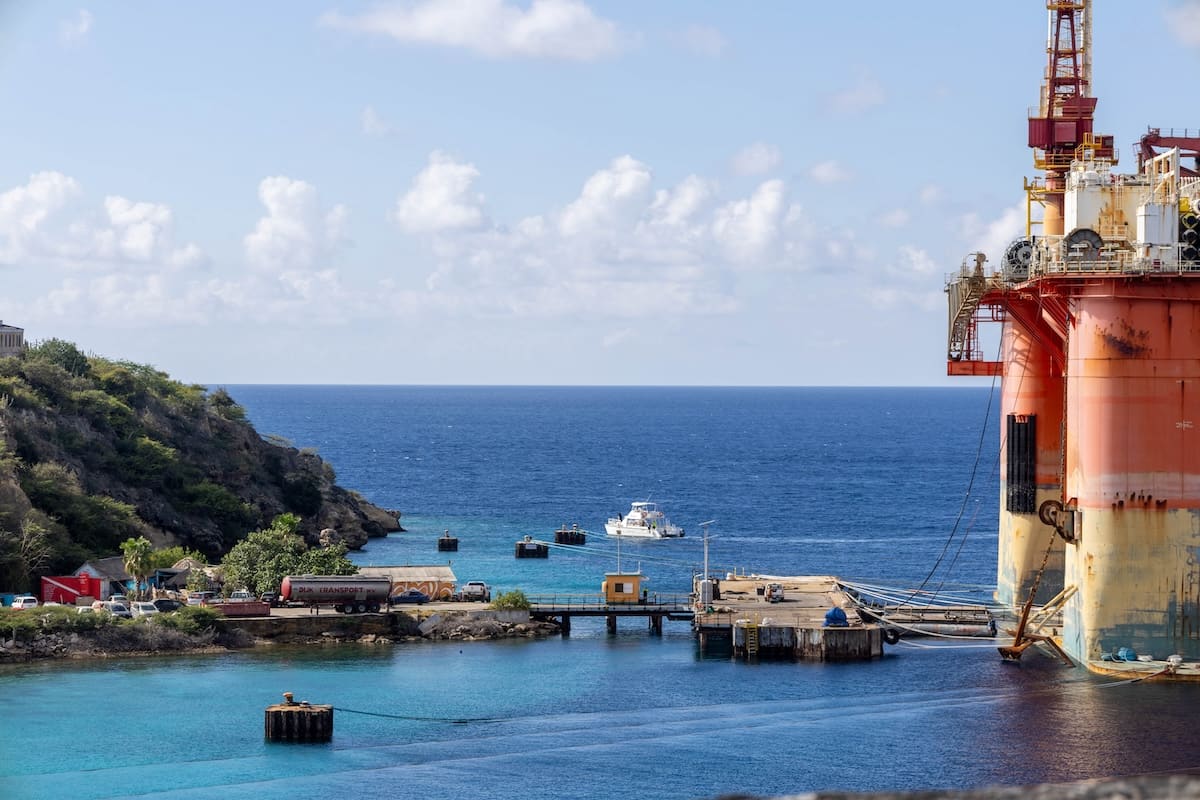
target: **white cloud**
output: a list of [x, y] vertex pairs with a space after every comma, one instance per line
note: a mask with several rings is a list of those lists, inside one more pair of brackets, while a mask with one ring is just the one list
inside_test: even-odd
[[618, 29], [613, 22], [597, 17], [587, 5], [579, 0], [535, 0], [526, 8], [500, 0], [424, 0], [416, 3], [388, 3], [361, 14], [348, 16], [335, 12], [326, 13], [320, 20], [323, 25], [348, 31], [387, 36], [401, 43], [438, 45], [465, 49], [489, 58], [529, 57], [576, 61], [592, 61], [615, 54], [619, 50]]
[[614, 159], [608, 168], [597, 172], [587, 180], [579, 197], [565, 208], [559, 220], [559, 228], [565, 236], [601, 234], [611, 230], [616, 223], [634, 221], [645, 208], [652, 175], [647, 166], [626, 155]]
[[925, 205], [931, 205], [939, 201], [942, 196], [942, 188], [935, 184], [930, 184], [925, 186], [920, 190], [919, 197], [921, 203]]
[[347, 210], [339, 204], [327, 212], [322, 213], [316, 188], [304, 181], [291, 179], [285, 176], [266, 177], [259, 183], [258, 196], [268, 212], [257, 223], [254, 231], [243, 238], [247, 261], [256, 268], [274, 272], [315, 269], [344, 240]]
[[606, 349], [614, 348], [626, 342], [635, 340], [636, 336], [636, 332], [633, 328], [625, 327], [618, 330], [610, 331], [602, 338], [601, 345]]
[[373, 106], [367, 105], [361, 113], [360, 118], [362, 132], [366, 135], [374, 137], [385, 137], [393, 134], [397, 132], [396, 128], [381, 117]]
[[890, 228], [898, 228], [906, 226], [909, 222], [911, 217], [909, 212], [901, 207], [887, 212], [880, 217], [880, 223], [884, 226]]
[[1177, 7], [1166, 9], [1164, 13], [1171, 33], [1184, 44], [1192, 46], [1200, 45], [1200, 3], [1195, 0], [1186, 0], [1183, 4]]
[[9, 190], [0, 195], [0, 262], [12, 264], [35, 255], [63, 255], [56, 250], [54, 238], [44, 234], [48, 220], [72, 201], [82, 196], [82, 189], [74, 179], [57, 172], [42, 172], [32, 175], [26, 185]]
[[732, 163], [732, 170], [739, 175], [758, 175], [771, 171], [779, 165], [782, 159], [781, 152], [777, 146], [762, 142], [756, 142], [739, 151], [734, 157]]
[[[283, 176], [265, 178], [257, 190], [266, 211], [243, 240], [246, 262], [257, 269], [238, 273], [233, 264], [217, 275], [176, 269], [202, 257], [195, 246], [165, 249], [172, 218], [167, 207], [109, 196], [100, 214], [66, 239], [76, 251], [110, 259], [117, 269], [88, 279], [71, 277], [26, 304], [30, 320], [47, 321], [85, 315], [115, 327], [248, 321], [261, 325], [300, 318], [334, 326], [349, 319], [438, 318], [558, 319], [586, 313], [606, 320], [605, 347], [636, 346], [644, 332], [645, 305], [628, 298], [651, 296], [662, 320], [735, 313], [764, 274], [843, 269], [869, 257], [848, 233], [821, 229], [797, 204], [788, 203], [788, 185], [781, 179], [763, 181], [746, 196], [723, 196], [716, 181], [692, 174], [672, 185], [656, 189], [652, 168], [630, 155], [620, 156], [582, 180], [575, 196], [504, 226], [492, 223], [474, 186], [482, 176], [474, 164], [436, 152], [395, 204], [394, 217], [404, 230], [423, 234], [405, 241], [407, 269], [374, 284], [349, 284], [328, 262], [345, 235], [346, 209], [323, 207], [311, 184]], [[46, 248], [42, 238], [56, 219], [73, 220], [83, 192], [72, 179], [48, 172], [0, 196], [0, 252]]]
[[849, 180], [852, 176], [837, 160], [829, 160], [813, 165], [809, 170], [808, 174], [815, 181], [822, 184], [833, 184]]
[[649, 214], [652, 224], [675, 226], [685, 226], [692, 223], [716, 193], [716, 184], [691, 174], [672, 190], [660, 190], [655, 193], [654, 199], [649, 209]]
[[717, 58], [723, 55], [727, 49], [728, 43], [720, 31], [710, 26], [693, 24], [671, 35], [671, 39], [686, 50], [697, 55], [712, 58]]
[[[627, 301], [631, 295], [653, 297], [663, 317], [731, 313], [741, 306], [738, 284], [755, 272], [802, 271], [863, 257], [862, 249], [840, 232], [820, 231], [799, 207], [787, 203], [787, 185], [779, 179], [762, 182], [748, 197], [720, 199], [716, 182], [691, 174], [670, 188], [654, 189], [651, 167], [626, 154], [586, 178], [578, 195], [560, 208], [523, 218], [511, 227], [483, 224], [467, 227], [438, 227], [426, 241], [434, 264], [420, 292], [392, 286], [386, 294], [394, 313], [440, 313], [448, 316], [561, 317], [586, 311], [617, 320], [641, 318], [645, 306]], [[618, 344], [623, 337], [615, 333], [608, 345]]]
[[887, 271], [890, 275], [906, 282], [928, 285], [931, 277], [939, 273], [938, 265], [926, 250], [909, 245], [901, 245], [898, 251], [897, 262], [888, 266]]
[[888, 310], [898, 308], [915, 308], [928, 313], [944, 310], [945, 302], [944, 292], [937, 290], [924, 291], [878, 285], [868, 287], [865, 291], [867, 302], [874, 308], [878, 310]]
[[414, 178], [410, 190], [397, 201], [393, 217], [405, 230], [416, 233], [480, 227], [485, 224], [484, 196], [473, 192], [473, 182], [481, 175], [473, 164], [460, 162], [439, 150], [430, 154], [428, 166]]
[[110, 258], [123, 258], [128, 260], [145, 262], [153, 259], [164, 232], [172, 223], [171, 211], [165, 205], [140, 202], [136, 203], [120, 196], [105, 197], [104, 206], [111, 226], [97, 233], [97, 241], [100, 251]]
[[983, 252], [987, 257], [992, 269], [998, 269], [1004, 252], [1012, 240], [1025, 234], [1025, 205], [1021, 203], [1002, 211], [996, 219], [989, 221], [983, 221], [974, 213], [964, 215], [961, 221], [961, 229], [971, 251]]
[[776, 179], [762, 183], [750, 198], [729, 203], [717, 210], [713, 223], [714, 238], [721, 245], [732, 260], [739, 262], [750, 262], [764, 258], [777, 240], [785, 206], [785, 195], [783, 181]]
[[31, 176], [28, 183], [0, 194], [0, 263], [48, 262], [67, 267], [91, 268], [119, 265], [158, 266], [174, 268], [193, 267], [203, 263], [204, 255], [195, 244], [176, 248], [173, 237], [173, 214], [166, 205], [134, 201], [115, 195], [105, 197], [102, 210], [85, 207], [82, 187], [72, 178], [57, 172], [41, 172]]
[[830, 94], [827, 98], [827, 105], [834, 112], [844, 114], [858, 114], [883, 104], [886, 98], [882, 85], [870, 74], [863, 72], [859, 76], [855, 84], [841, 91]]
[[59, 36], [62, 43], [69, 46], [83, 41], [89, 35], [93, 22], [93, 15], [85, 9], [80, 9], [75, 17], [61, 22], [59, 28]]

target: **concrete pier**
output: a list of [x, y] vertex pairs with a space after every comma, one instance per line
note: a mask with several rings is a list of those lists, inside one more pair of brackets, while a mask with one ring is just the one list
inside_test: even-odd
[[[715, 581], [711, 601], [696, 613], [694, 625], [702, 647], [707, 650], [730, 650], [734, 656], [745, 659], [772, 658], [825, 661], [869, 660], [883, 655], [883, 631], [877, 624], [865, 622], [860, 618], [851, 599], [832, 576], [785, 577], [779, 576], [729, 576]], [[845, 615], [846, 625], [826, 625], [826, 615], [835, 608]], [[698, 585], [697, 596], [702, 596]]]

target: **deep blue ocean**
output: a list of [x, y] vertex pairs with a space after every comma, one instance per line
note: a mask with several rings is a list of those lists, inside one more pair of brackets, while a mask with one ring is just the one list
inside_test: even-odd
[[[782, 794], [824, 789], [875, 790], [1015, 784], [1200, 768], [1200, 740], [1193, 723], [1198, 687], [1106, 681], [1033, 655], [1019, 666], [1001, 664], [993, 645], [904, 641], [879, 661], [853, 664], [745, 663], [700, 653], [685, 623], [668, 623], [661, 638], [630, 622], [611, 637], [600, 626], [575, 623], [570, 639], [264, 649], [225, 655], [22, 666], [0, 671], [0, 798], [454, 798], [692, 798], [739, 792]], [[986, 598], [995, 579], [998, 440], [995, 397], [986, 389], [322, 387], [230, 386], [259, 431], [317, 449], [336, 469], [339, 483], [400, 512], [407, 532], [372, 541], [354, 559], [365, 564], [433, 564], [449, 559], [458, 577], [534, 594], [596, 592], [604, 572], [615, 568], [615, 546], [597, 534], [581, 552], [553, 551], [547, 560], [515, 560], [512, 544], [524, 535], [550, 540], [555, 527], [573, 523], [595, 533], [633, 500], [652, 499], [689, 532], [685, 539], [626, 544], [620, 557], [640, 562], [654, 592], [686, 591], [703, 558], [698, 523], [710, 520], [712, 569], [777, 574], [828, 574], [896, 587], [919, 586]], [[284, 692], [340, 708], [330, 745], [272, 745], [262, 741], [262, 710]], [[458, 553], [438, 554], [435, 541], [446, 529], [461, 540]]]

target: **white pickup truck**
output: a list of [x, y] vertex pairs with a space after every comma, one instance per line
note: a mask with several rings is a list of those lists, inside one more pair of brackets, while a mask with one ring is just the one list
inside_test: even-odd
[[473, 601], [490, 602], [491, 593], [490, 588], [487, 584], [481, 581], [470, 581], [463, 584], [460, 594], [462, 601]]

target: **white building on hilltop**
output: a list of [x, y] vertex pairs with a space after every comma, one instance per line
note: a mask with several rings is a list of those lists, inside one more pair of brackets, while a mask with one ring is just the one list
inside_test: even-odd
[[0, 357], [7, 357], [20, 355], [24, 347], [24, 332], [22, 328], [4, 324], [0, 320]]

